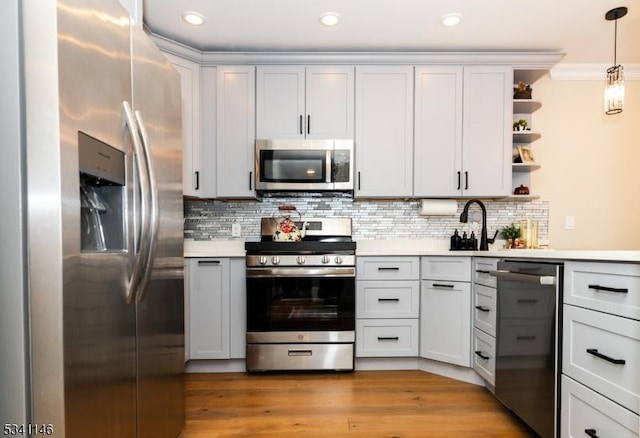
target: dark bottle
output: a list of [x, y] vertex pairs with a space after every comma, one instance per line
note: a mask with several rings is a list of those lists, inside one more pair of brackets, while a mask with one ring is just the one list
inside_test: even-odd
[[469, 240], [469, 249], [474, 250], [474, 251], [478, 249], [478, 242], [473, 231], [472, 230]]
[[450, 250], [459, 250], [460, 248], [461, 238], [459, 234], [458, 235], [458, 230], [456, 229], [450, 239]]
[[469, 249], [469, 240], [467, 237], [466, 231], [465, 233], [464, 231], [461, 239], [461, 243], [459, 249], [460, 249], [464, 250]]

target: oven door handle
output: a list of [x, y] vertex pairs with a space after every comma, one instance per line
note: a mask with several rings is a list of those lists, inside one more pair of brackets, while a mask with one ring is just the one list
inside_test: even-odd
[[526, 274], [508, 271], [506, 270], [491, 270], [490, 275], [495, 277], [499, 279], [507, 280], [518, 281], [543, 285], [556, 285], [556, 276], [544, 276], [532, 274]]
[[289, 277], [355, 277], [355, 267], [333, 267], [329, 268], [317, 267], [307, 267], [303, 268], [246, 268], [246, 277], [251, 278]]

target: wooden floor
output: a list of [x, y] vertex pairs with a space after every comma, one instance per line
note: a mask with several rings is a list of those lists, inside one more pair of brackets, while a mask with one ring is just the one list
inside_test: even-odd
[[181, 438], [254, 437], [388, 437], [453, 438], [476, 437], [534, 437], [531, 433], [484, 388], [420, 371], [357, 371], [352, 373], [304, 374], [291, 373], [263, 374], [228, 373], [218, 374], [188, 374], [186, 379], [186, 425]]

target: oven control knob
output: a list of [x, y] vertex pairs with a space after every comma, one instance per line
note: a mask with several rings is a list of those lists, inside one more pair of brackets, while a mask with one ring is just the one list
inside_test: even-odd
[[280, 258], [276, 256], [272, 258], [272, 261], [271, 259], [273, 265], [278, 265], [280, 262]]
[[301, 265], [305, 264], [306, 260], [306, 257], [304, 256], [298, 256], [296, 259], [297, 263], [300, 265]]
[[342, 264], [343, 262], [343, 257], [341, 256], [336, 256], [335, 259], [335, 263], [338, 264]]
[[328, 264], [330, 261], [330, 257], [327, 255], [323, 255], [321, 261], [324, 264]]
[[263, 256], [260, 256], [258, 259], [258, 263], [261, 265], [265, 265], [268, 261], [267, 257]]

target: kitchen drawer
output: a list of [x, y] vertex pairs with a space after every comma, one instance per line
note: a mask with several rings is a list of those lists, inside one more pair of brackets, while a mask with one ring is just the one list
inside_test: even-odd
[[495, 338], [476, 328], [473, 330], [473, 369], [492, 386], [495, 386]]
[[420, 293], [420, 285], [419, 281], [357, 281], [357, 318], [418, 318], [420, 307], [419, 303]]
[[637, 438], [640, 432], [640, 418], [626, 409], [591, 390], [577, 382], [563, 375], [562, 380], [561, 413], [561, 438], [587, 438], [586, 430], [592, 430], [596, 437]]
[[488, 287], [497, 288], [497, 278], [490, 275], [490, 271], [497, 270], [497, 266], [499, 259], [495, 258], [474, 257], [474, 283], [483, 285]]
[[359, 280], [419, 280], [419, 257], [357, 257], [357, 271], [356, 278]]
[[498, 330], [500, 334], [496, 352], [500, 357], [505, 356], [516, 356], [520, 357], [529, 356], [549, 356], [551, 352], [552, 337], [554, 336], [552, 332], [552, 318], [547, 319], [504, 319], [500, 320]]
[[453, 257], [444, 256], [442, 257], [422, 257], [422, 260], [421, 279], [471, 282], [471, 257]]
[[496, 289], [478, 284], [473, 284], [474, 290], [473, 326], [492, 336], [496, 336], [496, 327], [497, 293]]
[[417, 357], [419, 342], [418, 319], [378, 319], [356, 320], [356, 357]]
[[564, 299], [565, 303], [639, 320], [640, 320], [640, 264], [580, 262], [565, 262]]
[[[563, 372], [578, 381], [638, 414], [640, 409], [640, 322], [572, 306], [564, 305], [563, 341]], [[625, 361], [623, 363], [613, 363], [606, 358]], [[605, 355], [600, 358], [594, 354]]]
[[554, 317], [556, 305], [556, 297], [555, 292], [543, 291], [533, 288], [523, 286], [520, 288], [510, 288], [506, 290], [501, 290], [498, 296], [498, 318], [516, 318], [521, 319], [550, 318]]

